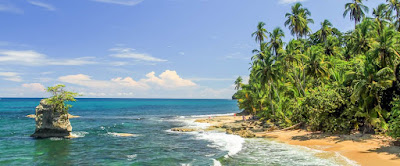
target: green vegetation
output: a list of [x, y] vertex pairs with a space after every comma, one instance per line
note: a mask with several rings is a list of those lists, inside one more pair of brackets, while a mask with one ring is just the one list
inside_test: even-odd
[[80, 95], [77, 93], [66, 91], [64, 90], [65, 86], [65, 85], [60, 84], [55, 86], [46, 88], [48, 93], [49, 91], [52, 95], [53, 96], [47, 99], [46, 98], [47, 103], [53, 105], [54, 111], [59, 111], [63, 113], [67, 114], [70, 107], [71, 109], [72, 105], [68, 104], [65, 103], [70, 101], [73, 102], [77, 101], [76, 100], [75, 97]]
[[332, 23], [325, 19], [321, 24], [321, 28], [313, 34], [308, 25], [313, 22], [310, 11], [298, 3], [293, 6], [291, 12], [286, 14], [286, 20], [285, 24], [295, 38], [284, 44], [282, 39], [285, 35], [281, 29], [277, 28], [269, 32], [264, 28], [265, 22], [258, 23], [257, 30], [252, 35], [260, 47], [253, 51], [249, 82], [243, 84], [240, 76], [235, 82], [237, 92], [234, 96], [238, 101], [239, 108], [250, 114], [255, 115], [263, 121], [271, 121], [281, 128], [301, 124], [310, 130], [334, 133], [349, 133], [353, 131], [360, 131], [364, 133], [386, 134], [396, 138], [400, 138], [400, 60], [400, 0], [387, 0], [387, 4], [382, 4], [373, 10], [373, 18], [366, 18], [369, 8], [364, 6], [361, 0], [354, 0], [345, 5], [343, 17], [349, 16], [355, 23], [355, 29], [344, 33], [333, 27]]

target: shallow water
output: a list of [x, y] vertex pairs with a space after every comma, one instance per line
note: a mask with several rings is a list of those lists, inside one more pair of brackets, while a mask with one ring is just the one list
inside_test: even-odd
[[[214, 131], [201, 131], [208, 125], [194, 122], [194, 117], [202, 116], [206, 117], [212, 114], [223, 114], [238, 112], [236, 101], [228, 100], [177, 100], [155, 99], [79, 99], [69, 113], [82, 117], [71, 120], [74, 135], [80, 137], [73, 139], [56, 139], [58, 138], [36, 140], [29, 137], [33, 132], [35, 127], [33, 119], [24, 117], [29, 114], [34, 114], [34, 109], [41, 99], [0, 99], [0, 165], [345, 165], [350, 164], [343, 157], [333, 154], [323, 158], [315, 157], [322, 152], [283, 144], [263, 139], [246, 139], [236, 136]], [[171, 132], [170, 128], [186, 126], [199, 128], [200, 131], [186, 133]], [[117, 137], [114, 133], [133, 133], [136, 137]]]

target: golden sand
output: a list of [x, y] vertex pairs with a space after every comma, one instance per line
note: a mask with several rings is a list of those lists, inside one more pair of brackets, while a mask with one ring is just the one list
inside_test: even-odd
[[[277, 141], [292, 145], [297, 145], [319, 150], [331, 152], [337, 152], [351, 160], [355, 161], [359, 164], [364, 166], [400, 166], [400, 147], [389, 145], [392, 139], [388, 137], [373, 135], [367, 135], [361, 136], [361, 134], [343, 135], [331, 135], [315, 132], [310, 132], [302, 130], [291, 130], [287, 131], [275, 130], [277, 131], [265, 132], [259, 132], [255, 133], [257, 137], [262, 137], [276, 140]], [[226, 123], [231, 123], [237, 121], [241, 121], [243, 117], [227, 116], [222, 116], [218, 117], [214, 117], [205, 119], [197, 119], [196, 122], [209, 123], [213, 126], [221, 126]]]

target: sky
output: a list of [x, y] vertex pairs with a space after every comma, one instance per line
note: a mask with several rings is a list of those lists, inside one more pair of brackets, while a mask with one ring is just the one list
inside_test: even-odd
[[[344, 5], [351, 0], [0, 0], [0, 97], [47, 97], [46, 87], [65, 83], [67, 90], [81, 93], [83, 97], [116, 98], [230, 98], [235, 92], [233, 83], [239, 75], [248, 80], [251, 52], [257, 45], [251, 35], [259, 21], [265, 22], [267, 30], [271, 31], [280, 26], [286, 34], [284, 41], [289, 41], [292, 37], [288, 29], [284, 26], [285, 15], [294, 3], [300, 2], [311, 11], [315, 24], [310, 25], [313, 32], [317, 31], [324, 19], [330, 20], [335, 27], [342, 31], [351, 30], [355, 25], [347, 18], [343, 18]], [[376, 6], [386, 0], [370, 0], [364, 3], [370, 8], [369, 16]]]

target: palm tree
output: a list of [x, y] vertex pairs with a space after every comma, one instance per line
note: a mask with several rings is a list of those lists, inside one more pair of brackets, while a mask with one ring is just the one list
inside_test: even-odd
[[388, 21], [385, 21], [390, 19], [390, 13], [389, 16], [387, 10], [388, 6], [385, 4], [380, 4], [378, 7], [373, 9], [373, 16], [375, 17], [375, 21], [376, 25], [375, 28], [377, 29], [378, 35], [380, 34], [384, 27], [387, 22]]
[[352, 1], [354, 2], [345, 4], [345, 10], [343, 14], [343, 17], [346, 17], [349, 12], [350, 14], [350, 20], [354, 20], [355, 24], [355, 28], [357, 24], [357, 23], [362, 21], [361, 20], [365, 17], [365, 12], [368, 13], [369, 8], [366, 6], [362, 4], [362, 0], [354, 0]]
[[242, 82], [243, 80], [241, 76], [239, 76], [235, 81], [235, 86], [236, 84], [235, 88], [236, 90], [240, 90], [242, 85]]
[[351, 34], [349, 46], [350, 44], [352, 47], [351, 49], [352, 53], [357, 54], [363, 54], [369, 50], [371, 41], [370, 39], [371, 33], [372, 22], [370, 19], [366, 19], [356, 27], [355, 31]]
[[400, 30], [400, 1], [398, 0], [386, 0], [388, 9], [387, 11], [391, 14], [391, 11], [396, 11], [395, 18], [396, 21], [395, 22], [396, 27], [399, 32]]
[[381, 34], [377, 36], [372, 44], [371, 43], [372, 47], [370, 51], [373, 57], [379, 59], [381, 68], [387, 67], [391, 67], [393, 70], [395, 65], [400, 56], [398, 49], [400, 46], [398, 42], [397, 41], [399, 36], [398, 32], [392, 29], [392, 28], [387, 27], [385, 28], [384, 28]]
[[318, 46], [312, 46], [312, 47], [308, 49], [307, 54], [308, 54], [308, 58], [306, 62], [305, 70], [305, 74], [312, 77], [317, 78], [322, 78], [328, 76], [328, 73], [327, 62], [324, 62], [324, 59], [322, 51]]
[[278, 80], [279, 76], [279, 70], [276, 64], [274, 63], [275, 61], [271, 54], [269, 52], [264, 60], [257, 60], [257, 61], [253, 63], [252, 69], [254, 72], [254, 76], [260, 81], [262, 89], [265, 89], [265, 85], [268, 85], [268, 89], [267, 89], [269, 93], [270, 107], [271, 110], [273, 115], [275, 115], [275, 111], [274, 106], [272, 101], [273, 99], [273, 87], [274, 81]]
[[364, 134], [367, 129], [373, 127], [379, 127], [385, 130], [387, 129], [386, 123], [384, 119], [387, 118], [387, 112], [380, 107], [381, 100], [379, 94], [384, 90], [392, 86], [394, 78], [393, 70], [388, 67], [379, 70], [379, 68], [374, 64], [374, 60], [367, 56], [367, 62], [365, 62], [365, 66], [362, 71], [352, 72], [347, 73], [347, 79], [353, 80], [353, 93], [351, 96], [351, 100], [354, 104], [358, 103], [362, 110], [357, 111], [356, 117], [364, 118], [365, 123]]
[[321, 23], [321, 29], [319, 30], [315, 33], [320, 41], [323, 42], [325, 42], [328, 36], [331, 35], [337, 35], [338, 31], [337, 29], [332, 27], [332, 23], [328, 20], [323, 20], [325, 21]]
[[252, 37], [256, 36], [255, 37], [255, 41], [261, 44], [262, 42], [263, 44], [263, 41], [267, 39], [266, 32], [267, 34], [267, 30], [264, 28], [265, 24], [264, 22], [259, 22], [257, 26], [257, 30], [253, 33], [252, 32]]
[[285, 35], [282, 29], [278, 27], [279, 28], [275, 28], [271, 33], [269, 33], [270, 38], [269, 45], [269, 49], [273, 51], [273, 52], [277, 59], [280, 50], [282, 49], [283, 45], [282, 37], [285, 37]]
[[292, 35], [296, 35], [297, 38], [302, 37], [308, 35], [311, 31], [312, 30], [308, 27], [308, 23], [314, 23], [314, 21], [313, 20], [308, 18], [308, 16], [311, 16], [311, 12], [306, 8], [303, 8], [301, 3], [297, 3], [291, 8], [292, 12], [290, 13], [286, 13], [285, 17], [287, 18], [284, 25], [289, 27], [290, 30]]

